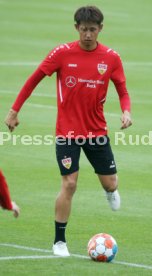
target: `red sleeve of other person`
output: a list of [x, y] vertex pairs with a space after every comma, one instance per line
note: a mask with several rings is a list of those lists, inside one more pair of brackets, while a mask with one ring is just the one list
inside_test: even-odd
[[4, 209], [12, 210], [12, 204], [10, 195], [8, 186], [5, 178], [1, 170], [0, 172], [0, 206]]

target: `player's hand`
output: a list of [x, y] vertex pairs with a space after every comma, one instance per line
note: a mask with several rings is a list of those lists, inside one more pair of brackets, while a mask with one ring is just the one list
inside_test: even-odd
[[124, 111], [124, 113], [122, 115], [121, 120], [122, 122], [121, 129], [123, 129], [127, 128], [132, 125], [132, 122], [130, 112], [126, 111]]
[[19, 123], [19, 121], [17, 115], [18, 113], [12, 109], [11, 108], [5, 120], [5, 123], [8, 127], [11, 132], [16, 128], [14, 127], [17, 127]]
[[14, 214], [14, 217], [17, 218], [18, 217], [20, 213], [20, 209], [16, 203], [12, 201], [12, 210]]

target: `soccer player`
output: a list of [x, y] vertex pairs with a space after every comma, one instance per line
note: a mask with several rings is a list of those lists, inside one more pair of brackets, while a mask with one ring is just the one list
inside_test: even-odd
[[55, 48], [49, 53], [36, 70], [28, 79], [21, 90], [6, 118], [6, 123], [11, 132], [19, 124], [18, 117], [18, 113], [24, 102], [30, 95], [38, 83], [46, 76], [51, 76], [55, 71], [57, 75], [57, 100], [58, 110], [56, 128], [56, 154], [61, 176], [61, 189], [56, 199], [55, 212], [55, 238], [53, 248], [54, 255], [65, 256], [69, 256], [70, 254], [67, 247], [65, 235], [66, 226], [70, 215], [72, 200], [74, 194], [76, 190], [79, 171], [79, 165], [80, 151], [82, 149], [95, 171], [101, 184], [104, 189], [111, 208], [114, 212], [120, 208], [120, 197], [117, 189], [118, 183], [116, 166], [107, 131], [107, 126], [103, 111], [103, 107], [106, 99], [109, 81], [111, 80], [114, 84], [119, 97], [120, 105], [122, 110], [121, 125], [121, 130], [131, 126], [130, 101], [126, 86], [126, 81], [120, 56], [110, 48], [98, 42], [98, 36], [103, 27], [103, 21], [104, 17], [101, 11], [95, 6], [86, 6], [78, 9], [74, 14], [75, 27], [79, 34], [79, 40], [69, 43], [60, 45]]
[[1, 170], [0, 171], [0, 207], [7, 210], [13, 211], [14, 217], [18, 217], [20, 213], [20, 210], [16, 203], [12, 201], [11, 200], [9, 189], [5, 178]]

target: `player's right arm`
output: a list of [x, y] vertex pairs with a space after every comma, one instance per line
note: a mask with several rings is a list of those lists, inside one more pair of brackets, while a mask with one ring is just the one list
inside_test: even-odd
[[15, 101], [7, 116], [5, 120], [5, 122], [11, 132], [12, 132], [19, 123], [18, 117], [18, 113], [24, 103], [29, 96], [30, 96], [34, 89], [38, 84], [46, 75], [50, 76], [60, 68], [61, 64], [61, 60], [62, 52], [67, 48], [69, 48], [64, 45], [62, 45], [54, 49], [49, 53], [36, 70], [28, 79], [22, 88]]
[[25, 83], [17, 97], [12, 107], [9, 111], [7, 116], [5, 120], [5, 122], [11, 132], [18, 126], [19, 122], [18, 117], [18, 113], [22, 106], [26, 100], [31, 94], [34, 89], [38, 84], [45, 76], [45, 73], [38, 68], [37, 69], [28, 79]]

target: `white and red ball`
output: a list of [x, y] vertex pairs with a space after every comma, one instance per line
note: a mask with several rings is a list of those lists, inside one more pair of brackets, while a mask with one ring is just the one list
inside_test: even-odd
[[100, 233], [93, 236], [88, 243], [88, 248], [87, 246], [88, 253], [91, 258], [92, 259], [99, 262], [109, 262], [113, 260], [118, 250], [118, 247], [116, 241], [111, 235], [104, 233]]

